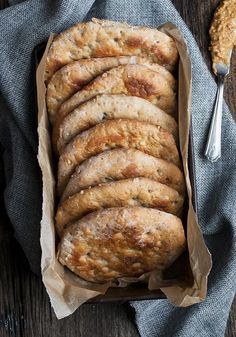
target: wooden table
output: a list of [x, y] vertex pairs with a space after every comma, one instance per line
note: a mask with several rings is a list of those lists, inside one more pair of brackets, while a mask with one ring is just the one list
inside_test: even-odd
[[[2, 215], [0, 226], [0, 264], [1, 268], [0, 277], [0, 337], [30, 337], [34, 336], [39, 337], [56, 337], [60, 336], [67, 337], [73, 337], [77, 336], [84, 337], [119, 337], [134, 337], [139, 335], [131, 319], [131, 313], [127, 311], [126, 305], [118, 304], [88, 304], [83, 306], [72, 316], [60, 321], [57, 320], [50, 306], [49, 300], [41, 280], [31, 273], [21, 250], [17, 243], [12, 237], [7, 218]], [[193, 33], [199, 45], [207, 63], [210, 67], [210, 60], [208, 50], [208, 30], [211, 18], [214, 10], [219, 3], [218, 0], [205, 1], [203, 0], [173, 0], [173, 2]], [[236, 57], [234, 57], [233, 70], [227, 80], [225, 94], [225, 98], [236, 118]], [[229, 337], [236, 336], [236, 299], [232, 307], [225, 336]], [[0, 0], [0, 9], [7, 6], [7, 0]], [[3, 201], [0, 199], [0, 207], [3, 207]]]

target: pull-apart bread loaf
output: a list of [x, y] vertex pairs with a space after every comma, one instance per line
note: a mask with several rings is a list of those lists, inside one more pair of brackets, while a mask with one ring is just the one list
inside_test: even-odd
[[184, 194], [185, 190], [185, 182], [183, 174], [179, 168], [175, 165], [162, 159], [156, 158], [138, 150], [130, 148], [131, 149], [114, 149], [110, 151], [106, 151], [96, 156], [94, 156], [87, 160], [77, 167], [74, 173], [71, 177], [62, 196], [61, 200], [63, 201], [74, 194], [80, 192], [81, 190], [111, 181], [139, 177], [146, 177], [166, 185], [176, 190], [181, 194]]
[[172, 89], [176, 92], [176, 81], [172, 74], [162, 66], [157, 64], [149, 64], [146, 59], [139, 58], [134, 56], [122, 56], [120, 57], [92, 58], [93, 59], [81, 59], [68, 64], [55, 73], [50, 80], [47, 86], [47, 107], [51, 123], [54, 124], [57, 112], [61, 104], [63, 103], [79, 90], [81, 90], [83, 86], [87, 84], [98, 76], [112, 68], [122, 65], [129, 64], [142, 64], [161, 75], [169, 84]]
[[165, 185], [147, 178], [135, 178], [133, 179], [126, 179], [103, 184], [81, 191], [73, 195], [59, 205], [56, 216], [56, 228], [59, 235], [61, 235], [63, 229], [75, 221], [79, 219], [88, 213], [101, 209], [106, 208], [124, 206], [144, 206], [154, 208], [179, 216], [182, 214], [183, 198], [177, 191]]
[[79, 23], [58, 35], [54, 40], [49, 50], [46, 63], [46, 78], [48, 79], [59, 69], [65, 65], [73, 61], [86, 58], [117, 56], [130, 56], [134, 55], [148, 59], [152, 63], [158, 63], [165, 66], [171, 70], [174, 68], [178, 60], [178, 53], [175, 42], [172, 38], [161, 32], [156, 29], [145, 27], [136, 27], [123, 23], [104, 20], [93, 19], [91, 22]]
[[94, 98], [82, 104], [72, 112], [64, 118], [59, 128], [59, 136], [55, 132], [53, 135], [53, 139], [54, 147], [58, 149], [59, 153], [61, 153], [67, 143], [68, 143], [78, 134], [106, 120], [115, 119], [135, 119], [141, 121], [147, 122], [154, 125], [158, 125], [173, 134], [174, 138], [178, 140], [178, 127], [175, 119], [148, 101], [140, 97], [120, 95], [99, 95]]
[[115, 280], [122, 277], [137, 277], [146, 272], [156, 269], [160, 271], [170, 266], [181, 254], [185, 248], [185, 237], [183, 227], [180, 219], [173, 215], [169, 214], [153, 209], [141, 207], [133, 207], [129, 208], [111, 208], [90, 214], [74, 224], [65, 231], [60, 244], [58, 252], [58, 257], [60, 262], [82, 278], [89, 281], [101, 283]]
[[168, 132], [160, 127], [148, 123], [135, 120], [117, 119], [119, 120], [109, 120], [97, 125], [89, 130], [85, 131], [74, 138], [65, 148], [59, 159], [58, 168], [58, 194], [61, 195], [67, 184], [77, 165], [89, 158], [104, 151], [119, 147], [128, 148], [135, 148], [153, 156], [159, 158], [164, 159], [180, 166], [180, 160], [177, 148], [173, 136]]
[[145, 27], [135, 27], [124, 23], [93, 19], [91, 22], [80, 23], [59, 34], [51, 44], [46, 60], [46, 99], [48, 114], [52, 127], [52, 143], [58, 159], [58, 168], [57, 191], [60, 199], [55, 218], [55, 227], [60, 241], [57, 253], [58, 260], [72, 271], [87, 281], [102, 283], [116, 280], [122, 277], [137, 277], [155, 269], [161, 271], [170, 266], [181, 254], [186, 246], [184, 231], [181, 219], [185, 193], [185, 181], [178, 149], [177, 100], [177, 82], [174, 76], [178, 60], [178, 53], [175, 42], [172, 38], [156, 29]]

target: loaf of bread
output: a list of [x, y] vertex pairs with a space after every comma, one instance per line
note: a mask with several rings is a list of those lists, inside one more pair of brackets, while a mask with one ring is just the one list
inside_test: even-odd
[[164, 77], [174, 91], [176, 90], [176, 81], [172, 74], [162, 66], [158, 64], [149, 64], [146, 59], [133, 56], [123, 56], [119, 57], [107, 57], [103, 58], [81, 59], [68, 64], [56, 72], [49, 81], [47, 88], [47, 104], [50, 120], [52, 124], [55, 122], [57, 112], [61, 104], [63, 103], [84, 86], [97, 77], [97, 76], [110, 69], [120, 65], [131, 64], [142, 64]]
[[101, 283], [115, 280], [122, 277], [137, 277], [146, 272], [156, 269], [161, 271], [168, 267], [178, 258], [185, 248], [185, 237], [183, 227], [180, 219], [173, 215], [150, 208], [140, 207], [121, 208], [120, 207], [107, 209], [97, 212], [88, 215], [68, 228], [64, 233], [58, 251], [58, 258], [60, 262], [82, 278], [89, 281]]
[[122, 277], [138, 277], [147, 272], [155, 270], [162, 271], [171, 265], [182, 253], [186, 246], [183, 224], [181, 220], [185, 195], [185, 180], [178, 148], [178, 125], [177, 82], [172, 72], [176, 68], [178, 61], [178, 53], [175, 42], [172, 38], [156, 29], [144, 27], [134, 27], [124, 23], [93, 19], [91, 22], [79, 23], [56, 37], [50, 46], [46, 61], [46, 99], [48, 114], [52, 127], [52, 142], [57, 161], [57, 191], [60, 198], [55, 214], [55, 227], [59, 242], [57, 257], [60, 263], [85, 280], [100, 283], [115, 281]]
[[158, 63], [167, 67], [171, 70], [175, 67], [178, 60], [178, 53], [175, 42], [172, 38], [161, 32], [156, 29], [152, 29], [147, 27], [140, 27], [130, 26], [125, 23], [104, 20], [92, 19], [92, 22], [80, 23], [61, 33], [55, 38], [51, 46], [47, 57], [46, 68], [46, 79], [50, 78], [55, 72], [63, 66], [73, 61], [80, 59], [95, 57], [121, 56], [134, 55], [146, 58], [152, 63]]
[[75, 137], [65, 148], [59, 159], [58, 168], [58, 194], [61, 195], [65, 188], [71, 175], [74, 171], [75, 167], [90, 157], [106, 150], [118, 147], [129, 148], [135, 148], [155, 157], [164, 159], [180, 166], [180, 160], [177, 148], [173, 137], [170, 133], [158, 126], [136, 120], [119, 119], [117, 120], [109, 120], [99, 124]]
[[129, 148], [127, 149], [114, 149], [110, 151], [105, 151], [98, 155], [92, 157], [76, 167], [74, 174], [71, 177], [61, 198], [62, 201], [79, 192], [84, 189], [98, 185], [106, 182], [130, 178], [141, 177], [146, 177], [166, 185], [176, 190], [181, 194], [184, 194], [185, 190], [185, 180], [182, 171], [175, 165], [162, 159], [156, 158], [136, 149]]
[[126, 206], [143, 206], [155, 208], [179, 216], [182, 214], [183, 196], [173, 189], [165, 185], [147, 178], [135, 178], [133, 179], [125, 179], [98, 185], [79, 192], [73, 195], [59, 205], [56, 215], [56, 228], [59, 235], [62, 233], [63, 229], [86, 214], [100, 209], [113, 207]]
[[178, 127], [175, 119], [148, 101], [142, 98], [134, 96], [118, 95], [97, 95], [96, 97], [80, 105], [72, 112], [64, 118], [59, 128], [59, 134], [56, 133], [57, 128], [54, 128], [55, 133], [53, 133], [53, 144], [60, 154], [67, 143], [68, 143], [78, 134], [106, 120], [113, 119], [132, 119], [147, 122], [154, 125], [160, 126], [171, 133], [177, 141], [178, 137]]
[[131, 64], [127, 65], [122, 65], [111, 69], [99, 76], [93, 81], [77, 92], [69, 99], [63, 103], [57, 113], [56, 120], [61, 121], [69, 113], [74, 110], [77, 106], [99, 94], [124, 94], [132, 96], [136, 96], [144, 98], [151, 102], [169, 114], [174, 115], [177, 109], [176, 94], [166, 79], [161, 75], [143, 65], [136, 65]]

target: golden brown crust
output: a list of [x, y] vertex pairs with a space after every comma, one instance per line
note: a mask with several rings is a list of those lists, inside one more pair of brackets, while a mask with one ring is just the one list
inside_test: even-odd
[[180, 160], [177, 148], [173, 137], [170, 133], [158, 126], [155, 126], [148, 123], [135, 120], [118, 119], [116, 120], [109, 120], [97, 125], [77, 136], [67, 145], [59, 159], [58, 170], [58, 194], [61, 195], [74, 171], [76, 166], [92, 156], [107, 150], [118, 147], [129, 148], [135, 148], [155, 157], [164, 159], [180, 166]]
[[114, 280], [123, 277], [138, 277], [144, 273], [155, 269], [162, 270], [170, 266], [181, 254], [184, 250], [186, 245], [184, 232], [181, 220], [174, 216], [154, 209], [139, 207], [133, 207], [131, 208], [111, 208], [90, 214], [73, 225], [66, 230], [61, 241], [58, 251], [58, 257], [60, 262], [82, 278], [89, 281], [101, 283]]
[[147, 178], [136, 178], [132, 179], [126, 179], [103, 184], [89, 188], [73, 195], [59, 205], [56, 215], [56, 230], [60, 236], [65, 227], [89, 213], [105, 208], [127, 206], [142, 206], [154, 208], [179, 216], [182, 214], [183, 198], [178, 192], [167, 186]]
[[141, 65], [124, 65], [111, 69], [104, 73], [75, 94], [69, 99], [63, 103], [57, 113], [55, 125], [56, 130], [65, 116], [67, 115], [81, 104], [99, 94], [123, 94], [132, 96], [136, 96], [144, 98], [163, 110], [170, 115], [174, 115], [177, 109], [176, 94], [165, 79], [155, 71], [149, 69], [145, 66]]
[[99, 75], [112, 68], [130, 63], [131, 64], [142, 64], [164, 77], [174, 91], [176, 90], [176, 81], [171, 73], [163, 67], [161, 65], [148, 63], [146, 59], [142, 59], [134, 56], [122, 56], [120, 57], [94, 58], [90, 59], [82, 59], [68, 64], [56, 72], [49, 81], [47, 88], [47, 106], [50, 120], [52, 124], [55, 122], [57, 112], [61, 105], [75, 93]]
[[166, 185], [178, 191], [179, 193], [184, 194], [185, 188], [185, 183], [183, 174], [179, 168], [173, 164], [146, 154], [140, 151], [133, 149], [115, 149], [110, 151], [106, 151], [96, 156], [92, 157], [77, 167], [75, 172], [71, 177], [61, 199], [62, 202], [74, 194], [90, 187], [111, 181], [139, 177], [146, 177]]
[[144, 27], [133, 27], [124, 23], [94, 19], [90, 22], [80, 23], [61, 33], [55, 38], [49, 50], [46, 62], [46, 79], [50, 78], [55, 72], [63, 66], [71, 62], [79, 59], [95, 57], [126, 56], [134, 55], [146, 58], [152, 63], [157, 63], [165, 65], [171, 69], [175, 66], [178, 60], [178, 54], [174, 40], [165, 34], [155, 29]]
[[59, 70], [53, 75], [48, 84], [47, 89], [47, 107], [51, 123], [53, 124], [56, 119], [56, 114], [62, 103], [63, 103], [75, 93], [92, 80], [99, 75], [108, 70], [114, 67], [124, 64], [128, 64], [132, 57], [128, 56], [124, 56], [122, 57], [110, 57], [104, 58], [82, 59], [68, 64]]
[[174, 135], [175, 139], [178, 139], [178, 127], [174, 118], [143, 98], [133, 96], [117, 95], [99, 95], [94, 98], [82, 104], [67, 116], [63, 120], [59, 128], [59, 137], [57, 140], [57, 134], [53, 132], [53, 140], [54, 148], [58, 149], [59, 153], [61, 153], [67, 143], [68, 143], [78, 134], [87, 129], [97, 124], [105, 121], [105, 120], [122, 118], [133, 119], [147, 122], [154, 125], [158, 125]]

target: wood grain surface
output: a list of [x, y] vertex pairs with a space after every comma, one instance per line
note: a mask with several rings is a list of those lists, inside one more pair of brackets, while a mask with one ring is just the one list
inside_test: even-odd
[[[48, 297], [40, 279], [31, 273], [26, 260], [18, 244], [13, 238], [8, 219], [6, 215], [2, 215], [0, 219], [0, 264], [1, 268], [0, 279], [0, 337], [31, 337], [33, 336], [42, 337], [134, 337], [139, 336], [136, 328], [132, 322], [132, 312], [126, 308], [126, 304], [116, 304], [112, 303], [104, 304], [87, 304], [78, 309], [75, 314], [68, 318], [58, 321], [55, 316], [51, 308]], [[210, 67], [210, 59], [208, 49], [208, 30], [211, 18], [216, 7], [219, 3], [219, 0], [173, 0], [174, 4], [183, 18], [190, 28], [194, 35], [209, 67]], [[234, 52], [234, 59], [231, 74], [227, 79], [226, 83], [225, 98], [229, 106], [234, 117], [236, 117], [236, 56]], [[232, 306], [225, 335], [227, 337], [236, 336], [236, 299]], [[7, 0], [0, 0], [0, 9], [7, 7]], [[3, 209], [3, 200], [0, 198], [0, 209]], [[0, 186], [0, 191], [3, 190], [4, 186]]]

